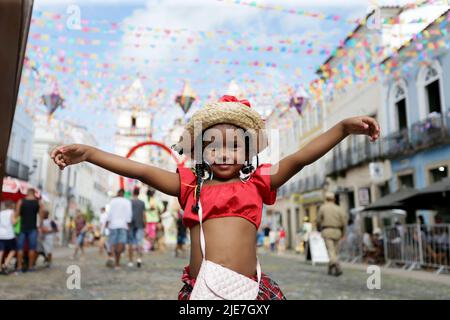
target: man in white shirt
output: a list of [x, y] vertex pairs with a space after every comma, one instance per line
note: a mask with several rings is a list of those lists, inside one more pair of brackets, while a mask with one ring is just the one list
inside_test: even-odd
[[107, 222], [106, 226], [109, 230], [109, 241], [110, 247], [115, 259], [115, 270], [120, 269], [120, 260], [121, 254], [124, 250], [125, 246], [127, 242], [127, 235], [128, 231], [132, 218], [132, 208], [131, 201], [125, 198], [124, 197], [124, 190], [120, 189], [117, 194], [117, 197], [113, 198], [110, 203], [110, 208], [108, 214]]

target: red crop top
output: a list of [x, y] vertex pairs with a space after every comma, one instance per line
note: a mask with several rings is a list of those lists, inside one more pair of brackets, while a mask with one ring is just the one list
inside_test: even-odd
[[[229, 216], [238, 216], [246, 219], [255, 225], [258, 230], [261, 220], [263, 203], [270, 205], [275, 203], [276, 197], [276, 190], [270, 190], [270, 164], [263, 164], [256, 169], [249, 180], [245, 183], [240, 181], [213, 185], [203, 185], [200, 195], [200, 199], [203, 210], [203, 220]], [[194, 193], [196, 182], [196, 178], [191, 169], [179, 166], [177, 170], [180, 176], [180, 194], [178, 198], [181, 207], [184, 211], [183, 224], [189, 228], [197, 224], [199, 221], [197, 213], [192, 212], [192, 207], [195, 202]]]

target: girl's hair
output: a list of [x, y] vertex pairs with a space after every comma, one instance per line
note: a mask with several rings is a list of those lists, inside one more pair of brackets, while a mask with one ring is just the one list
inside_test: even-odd
[[195, 166], [195, 175], [197, 179], [197, 181], [195, 191], [195, 196], [196, 200], [195, 203], [192, 208], [192, 211], [198, 213], [199, 208], [200, 194], [201, 190], [201, 186], [204, 174], [204, 164], [203, 162], [201, 163], [197, 163]]

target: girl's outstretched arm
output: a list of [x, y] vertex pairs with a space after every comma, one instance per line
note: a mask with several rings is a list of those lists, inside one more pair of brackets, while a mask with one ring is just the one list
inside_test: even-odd
[[126, 177], [137, 179], [150, 186], [162, 192], [172, 196], [179, 196], [179, 175], [150, 165], [146, 165], [123, 157], [106, 152], [90, 146], [79, 144], [73, 144], [55, 148], [51, 153], [51, 157], [62, 171], [67, 166], [86, 161], [101, 167], [107, 170]]
[[369, 136], [371, 141], [375, 141], [379, 138], [380, 128], [376, 120], [370, 117], [363, 116], [345, 119], [324, 133], [312, 140], [304, 147], [295, 153], [283, 159], [276, 165], [271, 168], [271, 188], [274, 190], [280, 187], [303, 168], [319, 159], [339, 143], [350, 134], [363, 134]]

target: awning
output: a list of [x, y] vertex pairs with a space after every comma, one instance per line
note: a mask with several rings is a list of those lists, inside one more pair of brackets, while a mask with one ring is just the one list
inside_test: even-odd
[[404, 188], [396, 192], [390, 194], [377, 200], [369, 206], [365, 207], [363, 211], [377, 211], [393, 209], [412, 209], [412, 207], [404, 203], [404, 200], [413, 196], [419, 193], [418, 189], [408, 188]]
[[429, 186], [421, 190], [416, 194], [404, 200], [405, 205], [419, 209], [425, 209], [446, 208], [450, 208], [450, 178], [446, 178]]
[[14, 178], [9, 177], [5, 177], [3, 180], [2, 191], [2, 195], [1, 200], [4, 201], [8, 200], [17, 201], [25, 197], [29, 188], [34, 188], [36, 192], [35, 191], [35, 196], [39, 199], [42, 197], [41, 192], [36, 188], [27, 182]]

